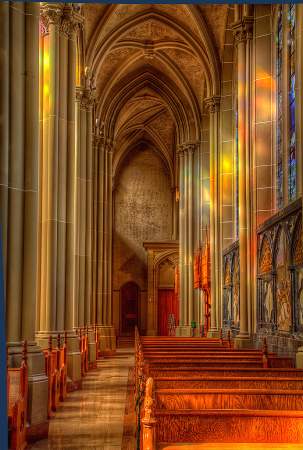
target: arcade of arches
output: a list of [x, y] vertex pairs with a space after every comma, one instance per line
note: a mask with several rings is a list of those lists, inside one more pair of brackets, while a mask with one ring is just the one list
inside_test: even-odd
[[[177, 335], [190, 337], [193, 321], [197, 337], [203, 324], [209, 337], [218, 337], [219, 330], [230, 331], [238, 348], [260, 348], [263, 336], [267, 336], [268, 348], [279, 355], [294, 356], [303, 343], [302, 152], [302, 39], [303, 7], [285, 5], [148, 5], [15, 2], [0, 1], [0, 196], [7, 338], [10, 366], [20, 366], [21, 341], [27, 339], [29, 368], [28, 422], [33, 425], [45, 421], [47, 412], [47, 379], [44, 374], [44, 353], [50, 335], [67, 332], [67, 379], [76, 383], [81, 379], [81, 358], [76, 328], [99, 324], [99, 352], [114, 356], [116, 349], [116, 340], [133, 336], [136, 324], [142, 336], [167, 335], [168, 313], [175, 313]], [[210, 257], [207, 292], [203, 287], [201, 260]], [[89, 358], [94, 361], [95, 348], [94, 333], [89, 331]]]

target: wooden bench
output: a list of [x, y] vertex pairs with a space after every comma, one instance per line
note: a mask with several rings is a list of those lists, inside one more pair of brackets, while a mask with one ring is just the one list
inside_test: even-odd
[[98, 324], [94, 324], [96, 325], [92, 325], [92, 329], [94, 332], [95, 341], [96, 345], [96, 362], [98, 359], [98, 349], [99, 343], [98, 345], [99, 341], [99, 328]]
[[49, 341], [49, 346], [47, 349], [43, 349], [43, 353], [45, 354], [45, 373], [49, 380], [48, 401], [48, 410], [47, 408], [48, 420], [52, 417], [51, 411], [57, 411], [60, 404], [60, 374], [59, 370], [60, 364], [60, 353], [58, 348], [53, 350], [52, 345], [52, 336], [50, 336]]
[[141, 420], [143, 441], [141, 449], [156, 450], [156, 442], [169, 444], [207, 442], [273, 442], [298, 443], [303, 441], [303, 428], [301, 424], [303, 416], [303, 372], [293, 368], [293, 358], [277, 358], [274, 353], [268, 353], [266, 341], [263, 342], [263, 350], [236, 350], [216, 345], [212, 348], [192, 345], [186, 352], [182, 351], [187, 344], [178, 346], [168, 345], [151, 346], [142, 337], [137, 344], [139, 357], [138, 368], [142, 362], [142, 358], [147, 358], [149, 375], [156, 379], [149, 378], [146, 383], [144, 416]]
[[[60, 350], [60, 356], [61, 354], [60, 361], [60, 395], [59, 397], [60, 401], [64, 401], [67, 395], [67, 333], [65, 330], [64, 337], [63, 346]], [[60, 335], [58, 332], [58, 336], [57, 341], [58, 342], [57, 347], [59, 346], [60, 349]]]
[[8, 348], [7, 351], [7, 361], [8, 401], [8, 423], [10, 443], [10, 450], [22, 450], [27, 448], [26, 435], [27, 402], [28, 394], [28, 376], [27, 353], [27, 342], [23, 340], [22, 361], [21, 368], [9, 368], [8, 363]]
[[303, 373], [302, 378], [296, 377], [294, 378], [285, 376], [277, 378], [271, 376], [263, 377], [258, 376], [258, 372], [254, 376], [241, 377], [237, 372], [234, 377], [214, 376], [198, 376], [194, 377], [190, 376], [184, 377], [176, 377], [172, 376], [168, 377], [158, 377], [154, 379], [155, 385], [157, 389], [186, 389], [229, 389], [233, 390], [238, 389], [245, 390], [250, 389], [283, 390], [303, 390]]
[[81, 328], [79, 329], [80, 330], [76, 329], [76, 334], [78, 335], [79, 341], [79, 350], [81, 354], [81, 376], [83, 377], [85, 373], [85, 356], [86, 358], [85, 349], [84, 337], [82, 334], [82, 330]]

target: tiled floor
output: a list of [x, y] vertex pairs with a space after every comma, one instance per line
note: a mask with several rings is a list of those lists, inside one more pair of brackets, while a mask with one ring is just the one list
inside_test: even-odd
[[88, 448], [92, 450], [121, 450], [123, 431], [126, 395], [129, 367], [134, 365], [134, 349], [117, 349], [117, 357], [106, 358], [98, 361], [98, 368], [91, 371], [84, 377], [83, 390], [74, 393], [63, 406], [50, 423], [48, 440], [38, 441], [31, 450], [44, 450], [55, 449], [60, 450], [75, 449], [80, 450]]

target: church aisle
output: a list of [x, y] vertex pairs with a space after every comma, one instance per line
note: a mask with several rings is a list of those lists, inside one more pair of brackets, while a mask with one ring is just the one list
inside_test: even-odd
[[59, 450], [76, 449], [80, 450], [87, 448], [94, 450], [121, 450], [122, 442], [127, 385], [129, 368], [134, 366], [134, 350], [130, 348], [117, 350], [117, 356], [99, 360], [97, 369], [91, 370], [84, 378], [82, 391], [74, 392], [59, 411], [50, 423], [49, 432], [49, 438], [29, 446], [28, 449], [35, 450], [45, 450], [54, 449]]

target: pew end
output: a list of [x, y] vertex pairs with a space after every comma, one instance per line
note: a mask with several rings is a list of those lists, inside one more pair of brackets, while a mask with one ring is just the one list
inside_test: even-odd
[[11, 368], [7, 367], [9, 377], [8, 396], [8, 422], [9, 432], [10, 450], [22, 450], [27, 448], [26, 435], [27, 402], [28, 392], [28, 371], [29, 369], [27, 363], [27, 342], [23, 341], [22, 360], [21, 368]]

